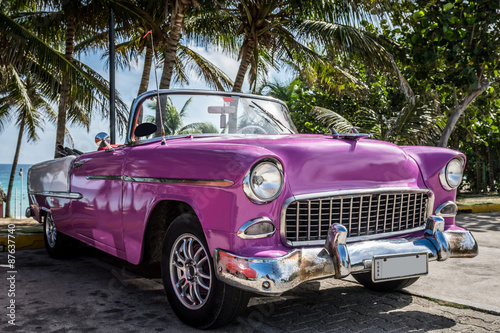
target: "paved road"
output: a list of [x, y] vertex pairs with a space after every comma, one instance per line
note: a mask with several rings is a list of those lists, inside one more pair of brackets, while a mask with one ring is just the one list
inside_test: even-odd
[[408, 288], [407, 290], [416, 295], [422, 295], [495, 312], [500, 314], [500, 269], [499, 265], [500, 251], [500, 212], [491, 213], [465, 214], [457, 216], [456, 224], [471, 230], [479, 245], [479, 255], [472, 259], [453, 259], [443, 262], [430, 262], [429, 267], [429, 275]]
[[[22, 332], [152, 332], [156, 331], [183, 332], [196, 331], [179, 322], [169, 306], [156, 272], [149, 267], [134, 267], [89, 248], [79, 258], [71, 260], [52, 260], [41, 250], [19, 251], [16, 256], [16, 279], [15, 284], [16, 326], [7, 325], [8, 285], [6, 278], [7, 253], [0, 253], [0, 264], [4, 282], [0, 284], [0, 304], [1, 332], [17, 331]], [[214, 332], [298, 332], [302, 331], [377, 332], [427, 332], [481, 332], [500, 331], [500, 315], [467, 308], [462, 309], [441, 305], [426, 298], [404, 293], [377, 293], [368, 291], [353, 282], [329, 279], [319, 282], [308, 283], [281, 297], [268, 298], [264, 297], [252, 298], [247, 310], [234, 324]], [[459, 218], [475, 232], [480, 243], [491, 241], [489, 234], [499, 232], [500, 214], [490, 213], [483, 216]], [[447, 278], [456, 278], [466, 285], [464, 294], [469, 298], [476, 294], [477, 285], [481, 284], [487, 272], [480, 272], [479, 279], [465, 275], [471, 264], [463, 265], [455, 263], [457, 271], [452, 274], [446, 273]], [[420, 291], [434, 285], [445, 294], [458, 289], [442, 276], [434, 276], [432, 272], [430, 276], [421, 279]], [[498, 243], [492, 242], [491, 247], [483, 246], [481, 253], [498, 250]], [[495, 291], [493, 286], [486, 286], [490, 296]], [[433, 294], [432, 298], [443, 298]], [[476, 259], [468, 259], [468, 264]], [[488, 232], [482, 233], [485, 228]]]

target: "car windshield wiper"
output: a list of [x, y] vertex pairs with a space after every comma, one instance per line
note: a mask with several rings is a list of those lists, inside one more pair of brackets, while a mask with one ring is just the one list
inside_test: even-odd
[[283, 128], [287, 130], [291, 133], [293, 133], [293, 131], [270, 113], [270, 112], [266, 110], [261, 106], [255, 102], [253, 100], [251, 103], [258, 107], [268, 118], [275, 122], [275, 124], [279, 126], [281, 130]]

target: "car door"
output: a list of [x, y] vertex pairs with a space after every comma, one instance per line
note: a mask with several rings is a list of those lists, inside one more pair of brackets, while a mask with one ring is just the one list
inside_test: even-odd
[[111, 151], [105, 150], [83, 154], [74, 162], [71, 177], [71, 183], [72, 191], [80, 193], [83, 198], [74, 201], [71, 208], [73, 229], [81, 240], [105, 251], [118, 255], [115, 250], [124, 252], [122, 222], [122, 194], [123, 180], [122, 173], [125, 156], [127, 151], [127, 147], [118, 147]]

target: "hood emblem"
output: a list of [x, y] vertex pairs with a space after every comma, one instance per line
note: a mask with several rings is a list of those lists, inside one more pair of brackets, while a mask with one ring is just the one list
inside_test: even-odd
[[364, 133], [360, 133], [353, 127], [349, 133], [338, 133], [333, 127], [329, 130], [331, 134], [334, 139], [343, 139], [354, 140], [356, 141], [362, 138], [366, 138], [371, 136], [370, 134]]

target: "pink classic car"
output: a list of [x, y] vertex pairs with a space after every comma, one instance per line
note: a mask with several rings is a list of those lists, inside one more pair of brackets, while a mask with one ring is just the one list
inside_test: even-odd
[[146, 262], [161, 262], [163, 282], [169, 302], [179, 318], [187, 324], [200, 328], [210, 328], [227, 324], [245, 308], [250, 294], [279, 295], [306, 281], [331, 277], [339, 279], [351, 275], [365, 287], [376, 290], [389, 291], [406, 287], [428, 272], [428, 262], [460, 257], [475, 257], [478, 252], [477, 243], [468, 231], [454, 224], [457, 208], [455, 204], [456, 188], [461, 184], [465, 155], [453, 150], [431, 147], [400, 146], [371, 139], [357, 132], [316, 135], [298, 135], [285, 104], [273, 98], [235, 93], [167, 90], [142, 94], [133, 102], [126, 144], [112, 147], [101, 132], [96, 138], [100, 150], [81, 154], [68, 150], [68, 156], [31, 166], [29, 173], [30, 208], [26, 213], [45, 225], [45, 245], [50, 256], [60, 258], [71, 254], [77, 240], [135, 264]]

